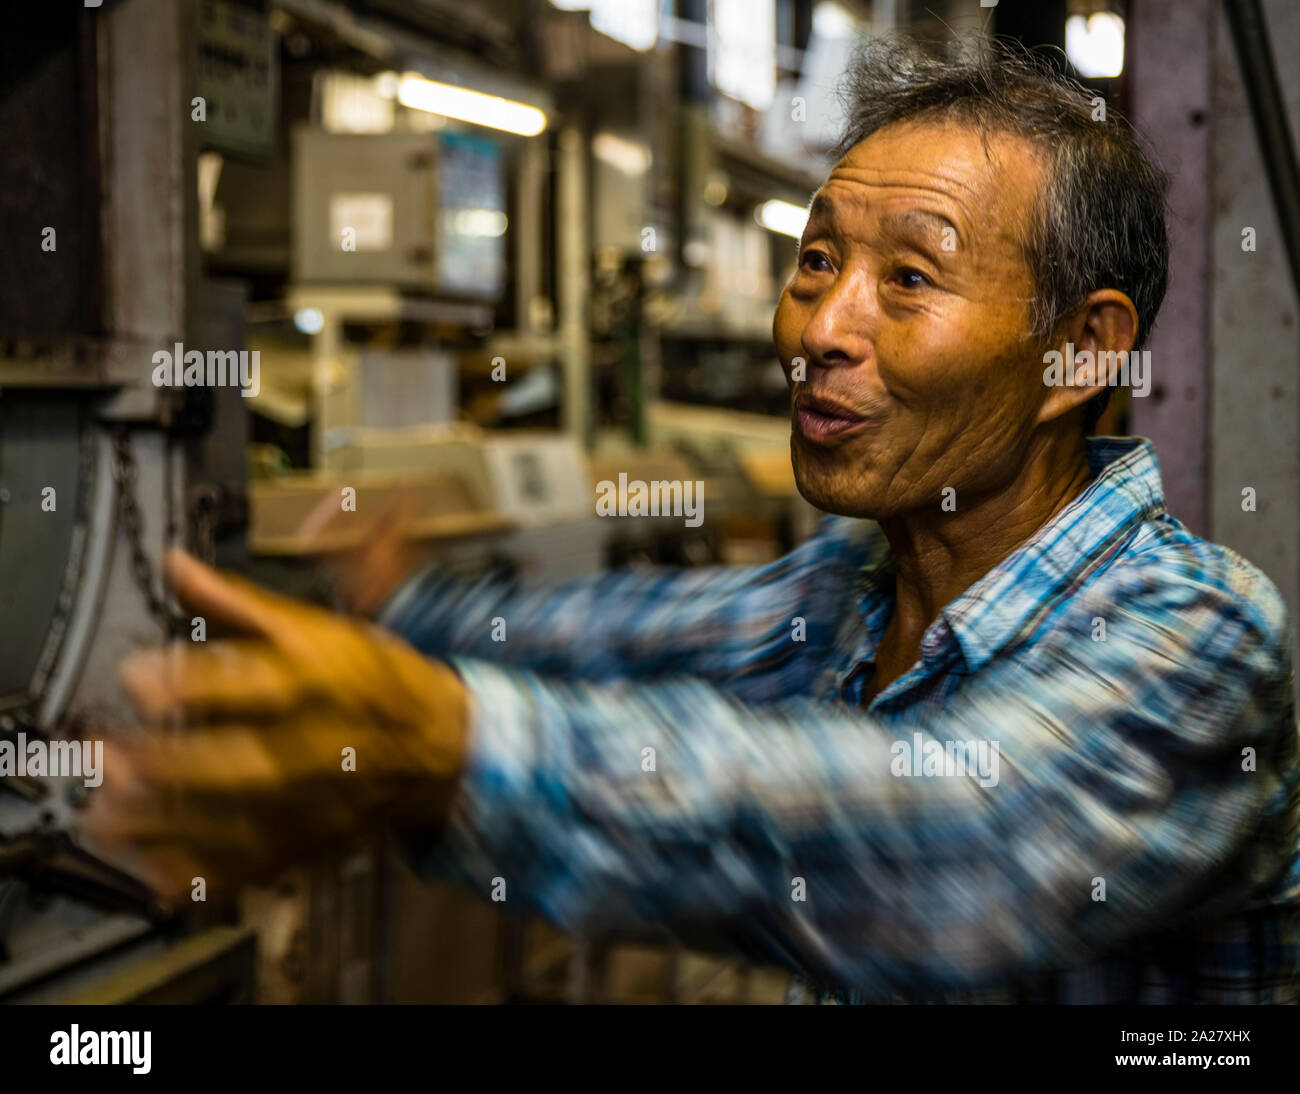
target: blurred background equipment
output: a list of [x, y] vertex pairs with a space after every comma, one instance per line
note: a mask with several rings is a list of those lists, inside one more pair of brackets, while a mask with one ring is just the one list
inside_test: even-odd
[[[807, 536], [819, 514], [798, 497], [789, 465], [788, 393], [771, 341], [771, 316], [841, 121], [834, 86], [858, 38], [902, 29], [941, 47], [951, 36], [1008, 35], [1054, 51], [1107, 105], [1135, 117], [1173, 172], [1174, 279], [1153, 347], [1156, 386], [1148, 399], [1115, 398], [1098, 432], [1143, 432], [1158, 443], [1172, 508], [1198, 532], [1242, 550], [1300, 607], [1300, 519], [1294, 507], [1260, 521], [1236, 505], [1241, 485], [1273, 499], [1300, 495], [1299, 318], [1287, 259], [1300, 85], [1275, 63], [1300, 49], [1300, 9], [1284, 0], [1222, 5], [1204, 0], [581, 0], [105, 0], [101, 6], [20, 5], [0, 44], [0, 596], [0, 741], [82, 739], [128, 719], [113, 673], [126, 652], [191, 630], [165, 595], [156, 560], [173, 543], [292, 594], [336, 604], [332, 563], [365, 535], [365, 519], [408, 505], [413, 537], [455, 572], [558, 579], [623, 565], [768, 562]], [[165, 922], [136, 881], [98, 860], [79, 838], [80, 779], [0, 777], [0, 1000], [275, 1001], [779, 1001], [783, 975], [683, 952], [664, 939], [569, 939], [451, 889], [419, 883], [384, 842], [350, 848], [265, 890], [210, 895], [179, 921]], [[704, 519], [595, 515], [597, 483], [704, 482]], [[157, 387], [155, 356], [179, 351], [249, 356], [257, 383]]]

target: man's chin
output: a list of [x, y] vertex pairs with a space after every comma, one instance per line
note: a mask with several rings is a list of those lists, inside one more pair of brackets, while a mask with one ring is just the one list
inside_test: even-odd
[[873, 489], [864, 489], [864, 484], [847, 469], [841, 468], [830, 469], [817, 466], [796, 451], [793, 455], [793, 467], [796, 486], [801, 496], [815, 508], [831, 514], [866, 519], [877, 519], [883, 508]]

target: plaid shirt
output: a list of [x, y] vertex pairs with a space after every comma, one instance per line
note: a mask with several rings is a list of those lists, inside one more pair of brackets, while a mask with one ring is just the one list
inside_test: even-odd
[[[893, 562], [874, 523], [833, 517], [790, 555], [765, 567], [614, 571], [540, 590], [418, 574], [392, 598], [380, 621], [461, 673], [475, 704], [469, 761], [450, 823], [439, 836], [411, 836], [406, 846], [418, 868], [492, 892], [578, 933], [649, 933], [666, 928], [688, 945], [786, 966], [809, 1000], [851, 1002], [1296, 1002], [1300, 991], [1300, 771], [1287, 611], [1271, 582], [1231, 550], [1200, 540], [1166, 512], [1154, 450], [1141, 439], [1091, 439], [1093, 480], [1084, 493], [938, 615], [924, 635], [919, 662], [864, 706], [877, 647], [893, 609]], [[951, 743], [996, 747], [998, 777], [911, 772], [899, 755]]]

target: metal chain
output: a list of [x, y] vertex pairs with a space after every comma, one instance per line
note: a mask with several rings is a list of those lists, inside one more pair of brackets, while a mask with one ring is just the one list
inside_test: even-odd
[[131, 564], [134, 580], [145, 600], [150, 613], [169, 637], [178, 633], [179, 622], [156, 589], [153, 567], [143, 546], [143, 522], [137, 499], [138, 472], [127, 426], [120, 424], [114, 427], [113, 436], [114, 453], [113, 476], [118, 488], [119, 514], [131, 555]]
[[219, 505], [221, 496], [217, 487], [210, 484], [204, 484], [192, 489], [188, 516], [191, 524], [194, 555], [211, 567], [215, 561], [215, 538]]

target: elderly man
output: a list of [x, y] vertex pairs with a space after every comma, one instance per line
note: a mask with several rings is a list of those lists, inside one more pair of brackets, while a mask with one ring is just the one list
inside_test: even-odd
[[[387, 598], [376, 626], [327, 615], [220, 576], [179, 555], [169, 563], [179, 597], [248, 638], [136, 656], [123, 680], [146, 721], [185, 720], [184, 734], [132, 736], [111, 759], [99, 830], [142, 849], [149, 874], [164, 888], [266, 874], [331, 837], [381, 825], [399, 833], [415, 863], [580, 932], [667, 928], [688, 943], [786, 965], [814, 998], [848, 1001], [1223, 1002], [1297, 1001], [1297, 754], [1288, 615], [1273, 585], [1240, 557], [1193, 535], [1166, 511], [1154, 452], [1144, 440], [1086, 439], [1115, 371], [1150, 333], [1167, 279], [1163, 181], [1125, 124], [1047, 66], [1000, 49], [945, 63], [898, 46], [873, 46], [856, 60], [841, 156], [815, 198], [773, 329], [792, 392], [792, 459], [802, 495], [833, 515], [794, 553], [764, 568], [609, 573], [539, 591], [417, 573]], [[1073, 355], [1073, 371], [1045, 369], [1054, 352]]]

